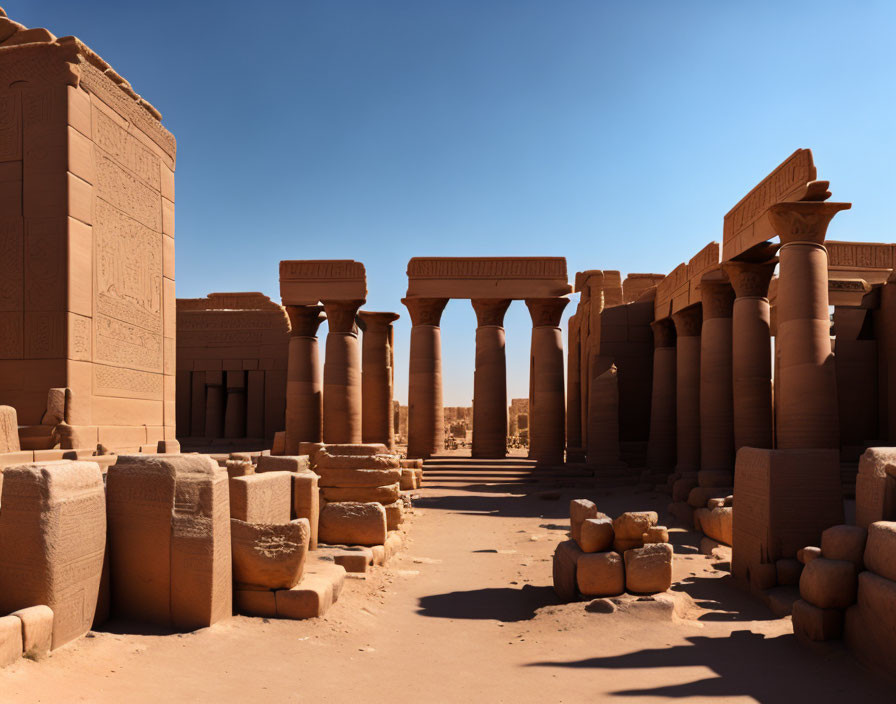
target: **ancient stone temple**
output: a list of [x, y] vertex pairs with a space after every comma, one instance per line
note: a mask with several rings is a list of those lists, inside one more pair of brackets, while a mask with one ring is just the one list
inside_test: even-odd
[[[175, 362], [174, 177], [176, 140], [161, 124], [161, 114], [97, 54], [74, 37], [57, 38], [46, 29], [19, 29], [0, 45], [0, 236], [4, 252], [0, 268], [0, 398], [16, 410], [26, 447], [95, 447], [98, 442], [114, 448], [133, 450], [175, 437]], [[44, 424], [49, 389], [70, 389], [60, 417]]]
[[285, 310], [261, 293], [212, 293], [204, 299], [177, 299], [177, 434], [182, 443], [198, 442], [201, 446], [221, 440], [246, 447], [246, 439], [262, 448], [270, 446], [275, 432], [282, 430], [286, 403], [287, 368], [290, 340], [290, 327]]

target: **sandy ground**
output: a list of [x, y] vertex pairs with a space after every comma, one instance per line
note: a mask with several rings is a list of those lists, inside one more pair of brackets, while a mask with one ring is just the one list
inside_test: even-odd
[[775, 620], [764, 606], [732, 585], [721, 560], [696, 554], [694, 535], [676, 531], [675, 598], [623, 600], [614, 613], [594, 613], [583, 603], [559, 605], [551, 587], [551, 553], [567, 534], [569, 498], [588, 497], [609, 514], [638, 509], [663, 509], [667, 499], [657, 494], [594, 491], [588, 482], [572, 476], [531, 475], [523, 462], [475, 466], [444, 460], [427, 468], [428, 481], [408, 526], [404, 551], [365, 581], [349, 580], [341, 598], [324, 619], [296, 622], [237, 617], [208, 629], [185, 635], [134, 634], [133, 629], [116, 623], [56, 652], [46, 662], [21, 661], [0, 672], [0, 702], [365, 702], [644, 702], [695, 700], [714, 702], [893, 702], [893, 685], [865, 672], [840, 645], [812, 649], [796, 641], [788, 619]]

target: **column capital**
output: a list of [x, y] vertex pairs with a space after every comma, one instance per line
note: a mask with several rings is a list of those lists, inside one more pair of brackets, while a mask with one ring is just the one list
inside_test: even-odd
[[778, 202], [768, 208], [767, 215], [774, 231], [779, 237], [783, 246], [797, 242], [806, 242], [823, 245], [827, 229], [832, 219], [838, 212], [851, 208], [851, 203], [820, 201]]
[[320, 305], [286, 305], [285, 307], [290, 323], [290, 336], [312, 337], [316, 337], [319, 326], [327, 317], [324, 311], [324, 307]]
[[653, 331], [654, 343], [654, 348], [666, 348], [675, 346], [676, 336], [675, 326], [671, 318], [665, 318], [664, 319], [656, 320], [651, 323], [651, 327]]
[[558, 327], [561, 320], [563, 311], [569, 303], [569, 299], [564, 297], [559, 297], [555, 298], [543, 298], [525, 299], [525, 303], [531, 315], [533, 327]]
[[683, 309], [672, 315], [676, 330], [677, 337], [692, 337], [701, 335], [702, 317], [702, 310], [700, 305], [694, 305]]
[[385, 331], [390, 327], [392, 323], [400, 318], [399, 314], [391, 312], [358, 311], [357, 316], [358, 326], [364, 331]]
[[329, 328], [329, 332], [344, 333], [350, 333], [355, 332], [355, 318], [359, 308], [365, 302], [364, 299], [354, 299], [352, 300], [325, 300], [323, 303], [327, 316]]
[[775, 257], [770, 261], [758, 263], [742, 261], [728, 261], [723, 263], [722, 267], [728, 276], [737, 297], [742, 298], [748, 297], [767, 298], [769, 285], [778, 261]]
[[412, 322], [412, 326], [420, 326], [425, 325], [437, 327], [439, 326], [442, 313], [449, 300], [448, 298], [411, 298], [402, 298], [401, 301], [408, 309]]
[[471, 299], [471, 303], [477, 316], [477, 323], [479, 327], [490, 326], [503, 327], [504, 321], [504, 316], [511, 303], [511, 299]]
[[712, 281], [702, 280], [700, 286], [703, 320], [715, 318], [728, 318], [732, 317], [733, 306], [735, 295], [732, 285], [727, 281]]

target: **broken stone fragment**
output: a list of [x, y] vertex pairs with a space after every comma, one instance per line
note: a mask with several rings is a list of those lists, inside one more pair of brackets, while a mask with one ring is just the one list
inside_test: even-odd
[[231, 518], [231, 533], [234, 581], [242, 585], [250, 585], [271, 589], [290, 589], [298, 583], [301, 578], [309, 544], [310, 528], [307, 519], [302, 518], [283, 524], [254, 524]]

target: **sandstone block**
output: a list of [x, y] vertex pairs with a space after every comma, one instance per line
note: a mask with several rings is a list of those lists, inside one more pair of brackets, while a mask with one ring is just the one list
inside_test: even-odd
[[695, 513], [695, 522], [699, 519], [699, 529], [703, 531], [707, 536], [717, 541], [728, 545], [732, 545], [733, 539], [733, 507], [720, 507], [722, 508], [704, 509], [698, 509]]
[[691, 491], [698, 485], [696, 477], [687, 476], [676, 480], [672, 486], [672, 498], [673, 502], [685, 502], [687, 501]]
[[697, 480], [698, 486], [709, 488], [731, 487], [733, 483], [733, 476], [731, 472], [727, 470], [700, 470], [697, 474]]
[[255, 468], [256, 473], [277, 472], [285, 471], [288, 472], [305, 472], [310, 471], [310, 464], [308, 455], [284, 456], [262, 455], [257, 458], [257, 462]]
[[651, 526], [642, 536], [642, 543], [668, 543], [669, 541], [668, 529], [664, 526]]
[[327, 444], [323, 447], [327, 453], [331, 455], [365, 456], [384, 455], [389, 455], [389, 450], [385, 445], [380, 443], [358, 443], [356, 444]]
[[579, 540], [581, 526], [583, 521], [590, 518], [596, 518], [598, 514], [597, 506], [591, 501], [584, 499], [575, 499], [570, 502], [570, 511], [571, 537], [575, 540]]
[[672, 569], [673, 547], [667, 543], [653, 543], [640, 548], [635, 548], [624, 553], [626, 582], [626, 588], [629, 592], [638, 593], [655, 593], [668, 590], [672, 582]]
[[856, 483], [856, 525], [867, 529], [872, 522], [896, 519], [896, 479], [887, 474], [887, 467], [896, 466], [896, 448], [888, 447], [876, 447], [867, 449], [860, 458]]
[[292, 474], [284, 471], [270, 472], [237, 477], [229, 479], [230, 502], [230, 517], [250, 523], [271, 524], [281, 524], [290, 522], [293, 493]]
[[384, 504], [389, 504], [399, 500], [400, 496], [399, 483], [386, 486], [372, 487], [350, 487], [346, 488], [326, 487], [321, 488], [321, 497], [328, 502], [376, 502]]
[[641, 512], [626, 512], [617, 517], [613, 523], [615, 534], [617, 539], [630, 540], [641, 540], [643, 534], [647, 532], [650, 527], [656, 525], [658, 521], [657, 513], [652, 511], [643, 511]]
[[286, 437], [285, 431], [278, 431], [274, 433], [271, 450], [271, 454], [275, 456], [285, 455]]
[[611, 551], [580, 554], [578, 559], [575, 572], [578, 592], [585, 597], [593, 597], [616, 596], [625, 591], [625, 568], [622, 556], [616, 552]]
[[[846, 560], [854, 563], [858, 572], [864, 568], [864, 556], [867, 533], [866, 529], [859, 526], [847, 525], [835, 525], [823, 531], [821, 541], [821, 552], [824, 558], [835, 560]], [[896, 553], [892, 556], [896, 558]]]
[[823, 557], [812, 560], [809, 564], [805, 565], [799, 581], [800, 595], [804, 600], [819, 608], [826, 609], [844, 609], [855, 602], [857, 585], [855, 565], [851, 562], [843, 560], [831, 560]]
[[234, 605], [237, 612], [246, 615], [265, 618], [273, 618], [277, 617], [276, 601], [275, 591], [263, 590], [241, 589], [238, 588], [234, 590]]
[[422, 488], [424, 479], [424, 469], [420, 468], [415, 469], [416, 484], [416, 488]]
[[14, 615], [0, 616], [0, 668], [6, 667], [21, 658], [23, 654], [22, 629], [21, 621]]
[[366, 573], [373, 562], [373, 554], [371, 549], [367, 548], [357, 548], [338, 551], [333, 556], [335, 564], [342, 566], [346, 572], [353, 573]]
[[53, 650], [84, 634], [90, 629], [96, 608], [106, 545], [106, 506], [101, 471], [95, 462], [62, 460], [5, 468], [4, 475], [0, 516], [0, 613], [8, 613], [36, 605], [47, 605], [54, 613], [52, 643]]
[[337, 602], [345, 585], [347, 572], [342, 566], [329, 561], [321, 560], [316, 560], [309, 563], [306, 570], [306, 574], [311, 575], [316, 575], [324, 577], [331, 582], [333, 593], [333, 603]]
[[373, 562], [371, 563], [375, 566], [381, 566], [385, 564], [386, 560], [386, 555], [384, 545], [374, 545], [370, 547]]
[[19, 452], [20, 448], [18, 429], [17, 413], [14, 407], [6, 405], [0, 405], [0, 453]]
[[731, 493], [730, 485], [727, 487], [716, 488], [699, 486], [692, 489], [689, 494], [687, 499], [687, 503], [694, 508], [703, 508], [707, 506], [710, 499], [719, 498], [724, 501], [724, 497]]
[[707, 501], [706, 508], [710, 509], [722, 507], [726, 506], [724, 498], [711, 498]]
[[228, 474], [208, 457], [200, 455], [124, 455], [108, 470], [107, 499], [110, 540], [110, 577], [113, 612], [123, 618], [185, 630], [206, 627], [232, 614], [232, 570]]
[[400, 471], [400, 483], [402, 491], [410, 491], [418, 488], [417, 483], [416, 470], [411, 468], [402, 468]]
[[783, 558], [776, 561], [775, 565], [776, 569], [777, 585], [784, 586], [798, 585], [803, 568], [803, 564], [798, 560], [794, 558]]
[[317, 454], [326, 446], [322, 443], [318, 443], [300, 442], [299, 444], [298, 451], [299, 455], [307, 455], [309, 458], [309, 464], [312, 469], [316, 466]]
[[298, 585], [288, 590], [279, 590], [275, 592], [276, 608], [278, 617], [292, 619], [305, 619], [323, 616], [333, 604], [333, 583], [324, 576], [309, 574]]
[[319, 535], [320, 541], [329, 544], [337, 544], [371, 546], [384, 544], [387, 536], [387, 522], [385, 509], [381, 503], [340, 502], [327, 504], [320, 510]]
[[292, 514], [294, 518], [304, 518], [308, 520], [310, 529], [309, 540], [309, 550], [317, 550], [318, 540], [320, 505], [320, 496], [318, 486], [318, 476], [312, 472], [291, 473], [292, 483]]
[[397, 501], [390, 504], [385, 504], [384, 508], [386, 512], [387, 524], [387, 530], [392, 531], [397, 530], [403, 520], [403, 501]]
[[816, 642], [839, 639], [842, 635], [844, 618], [844, 612], [838, 609], [822, 609], [813, 605], [802, 599], [793, 602], [792, 611], [792, 620], [794, 632], [797, 636], [807, 640]]
[[624, 539], [616, 537], [613, 542], [613, 550], [620, 554], [624, 554], [626, 551], [637, 548], [643, 547], [644, 544], [642, 538], [632, 539]]
[[168, 439], [166, 440], [158, 440], [156, 450], [157, 454], [179, 454], [181, 451], [181, 447], [179, 441], [174, 439]]
[[229, 478], [241, 477], [255, 474], [255, 467], [251, 461], [233, 460], [226, 460], [224, 465]]
[[423, 469], [423, 459], [400, 459], [399, 464], [401, 468]]
[[575, 540], [567, 540], [558, 544], [553, 555], [553, 587], [559, 599], [565, 603], [577, 600], [577, 563], [579, 558], [587, 553], [582, 552]]
[[390, 560], [401, 548], [403, 544], [403, 538], [399, 532], [393, 530], [387, 532], [387, 537], [384, 543], [385, 557], [386, 561]]
[[896, 581], [896, 522], [884, 521], [879, 521], [869, 525], [866, 545], [863, 557], [865, 567], [876, 574], [889, 580]]
[[326, 449], [318, 453], [315, 466], [318, 473], [326, 469], [381, 469], [399, 469], [399, 457], [392, 455], [340, 455], [330, 454]]
[[290, 589], [300, 581], [308, 550], [310, 528], [307, 519], [301, 518], [294, 521], [279, 525], [247, 523], [237, 519], [231, 519], [231, 529], [233, 572], [234, 581], [241, 585], [249, 585], [271, 589]]
[[331, 469], [318, 466], [318, 473], [320, 477], [319, 485], [322, 487], [343, 488], [355, 487], [372, 488], [396, 484], [400, 484], [402, 477], [402, 470], [394, 469]]
[[891, 675], [896, 674], [896, 663], [893, 658], [893, 643], [896, 643], [896, 582], [881, 577], [870, 571], [864, 571], [859, 574], [858, 581], [857, 603], [846, 611], [844, 634], [847, 645], [862, 661], [881, 669]]
[[804, 565], [808, 564], [812, 560], [822, 556], [820, 547], [808, 546], [800, 549], [797, 553], [797, 559]]
[[580, 536], [577, 542], [584, 553], [592, 553], [605, 551], [610, 549], [613, 545], [614, 537], [613, 523], [611, 519], [607, 517], [605, 518], [588, 518], [583, 521], [579, 529]]
[[22, 639], [22, 651], [25, 656], [35, 660], [44, 659], [51, 651], [54, 615], [52, 609], [45, 605], [38, 605], [14, 611], [11, 615], [16, 617], [21, 621]]

